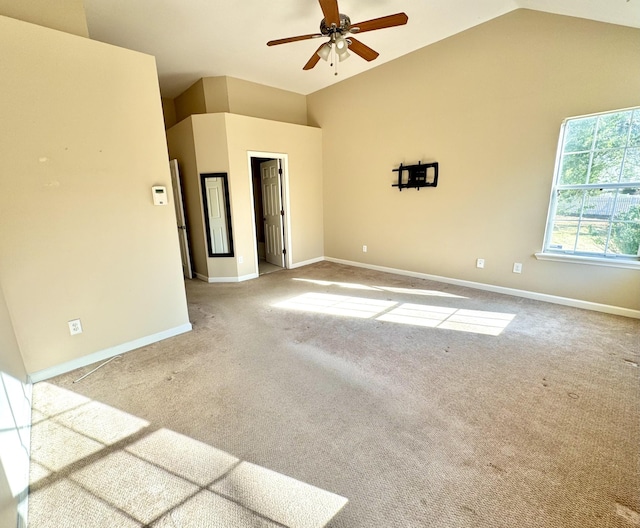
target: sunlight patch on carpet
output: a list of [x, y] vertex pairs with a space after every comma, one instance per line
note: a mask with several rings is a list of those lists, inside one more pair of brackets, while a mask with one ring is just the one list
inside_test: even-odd
[[291, 528], [320, 528], [330, 521], [348, 502], [346, 498], [237, 458], [226, 452], [187, 436], [165, 428], [154, 430], [145, 420], [49, 383], [41, 382], [34, 386], [34, 404], [38, 422], [32, 427], [32, 455], [30, 473], [30, 528], [57, 528], [61, 526], [130, 527], [152, 526], [158, 528], [180, 526], [184, 528], [211, 528], [233, 526], [240, 528], [275, 528], [284, 524]]
[[495, 336], [499, 336], [514, 318], [515, 314], [408, 303], [400, 303], [393, 301], [383, 300], [309, 292], [285, 301], [272, 305], [278, 308], [300, 311], [375, 320], [423, 327], [444, 329]]
[[243, 462], [222, 480], [209, 488], [223, 495], [288, 527], [321, 527], [326, 525], [347, 502], [345, 498], [260, 466], [247, 462]]
[[297, 310], [333, 315], [344, 316], [366, 319], [374, 317], [381, 312], [397, 304], [396, 302], [390, 301], [384, 301], [365, 298], [334, 295], [319, 293], [307, 293], [289, 300], [275, 304], [276, 307]]
[[436, 290], [428, 290], [413, 288], [405, 288], [382, 286], [369, 286], [357, 283], [349, 283], [332, 281], [298, 278], [294, 278], [291, 280], [310, 283], [322, 286], [335, 286], [341, 288], [361, 290], [372, 291], [382, 291], [423, 296], [430, 296], [467, 299], [466, 297]]
[[496, 336], [500, 334], [514, 318], [515, 314], [451, 308], [410, 304], [406, 303], [380, 316], [378, 320], [411, 325], [445, 329]]
[[142, 459], [153, 463], [179, 476], [190, 480], [200, 485], [205, 486], [220, 477], [240, 461], [239, 460], [225, 452], [186, 436], [167, 429], [160, 429], [127, 447], [126, 451], [133, 454]]

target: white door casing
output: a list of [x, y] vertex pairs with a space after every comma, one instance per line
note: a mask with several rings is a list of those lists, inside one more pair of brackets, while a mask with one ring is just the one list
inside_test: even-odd
[[177, 159], [172, 159], [170, 163], [171, 178], [178, 233], [183, 272], [184, 277], [189, 279], [193, 278], [185, 217], [184, 205], [180, 180], [179, 175], [179, 169]]
[[285, 266], [283, 231], [283, 213], [282, 198], [280, 180], [280, 173], [279, 160], [275, 159], [260, 164], [261, 182], [263, 202], [263, 209], [265, 229], [265, 250], [267, 262], [274, 264], [281, 267]]

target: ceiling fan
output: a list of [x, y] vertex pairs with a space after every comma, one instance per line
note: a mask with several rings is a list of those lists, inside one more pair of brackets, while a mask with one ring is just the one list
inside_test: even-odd
[[304, 66], [302, 70], [311, 70], [321, 58], [327, 61], [332, 52], [340, 62], [349, 57], [349, 49], [367, 61], [372, 61], [378, 57], [379, 53], [364, 44], [351, 35], [354, 34], [407, 24], [408, 18], [404, 12], [365, 21], [353, 25], [348, 16], [339, 12], [337, 0], [318, 0], [324, 16], [320, 24], [320, 33], [309, 34], [269, 41], [266, 45], [271, 46], [304, 40], [323, 37], [329, 37], [329, 41], [322, 43]]

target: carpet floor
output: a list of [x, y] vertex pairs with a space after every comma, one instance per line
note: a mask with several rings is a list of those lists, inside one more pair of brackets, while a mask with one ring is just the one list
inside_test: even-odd
[[210, 284], [195, 280], [186, 284], [193, 331], [126, 354], [74, 384], [93, 365], [35, 385], [29, 526], [279, 527], [375, 528], [379, 527], [490, 528], [632, 528], [640, 525], [640, 396], [639, 387], [640, 321], [424, 280], [324, 262], [293, 270], [284, 270], [242, 283]]

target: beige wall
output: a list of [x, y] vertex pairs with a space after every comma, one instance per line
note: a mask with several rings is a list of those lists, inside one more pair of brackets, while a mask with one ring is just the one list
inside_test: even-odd
[[203, 79], [200, 79], [181, 94], [174, 99], [174, 105], [176, 122], [179, 122], [191, 115], [197, 114], [206, 113], [206, 106]]
[[[256, 246], [254, 238], [254, 215], [248, 152], [255, 151], [288, 155], [289, 170], [287, 175], [289, 188], [291, 238], [288, 248], [293, 265], [323, 256], [322, 163], [322, 133], [316, 128], [230, 114], [202, 114], [192, 116], [168, 131], [169, 150], [171, 157], [178, 159], [181, 169], [195, 270], [202, 278], [244, 278], [256, 273]], [[235, 257], [209, 258], [207, 254], [200, 179], [200, 174], [222, 172], [228, 175]]]
[[238, 250], [251, 255], [239, 269], [241, 275], [256, 272], [253, 261], [255, 250], [253, 236], [254, 218], [250, 209], [251, 203], [245, 196], [250, 196], [251, 179], [247, 151], [288, 154], [288, 184], [289, 190], [291, 239], [288, 250], [294, 266], [298, 263], [324, 256], [322, 193], [322, 131], [316, 128], [230, 114], [226, 117], [230, 171], [233, 175], [233, 179], [240, 187], [233, 188], [233, 192], [240, 191], [242, 197], [242, 222], [238, 227]]
[[230, 111], [229, 106], [228, 82], [228, 77], [220, 76], [222, 77], [208, 77], [201, 79], [203, 86], [206, 110], [206, 113], [224, 113]]
[[84, 37], [89, 37], [88, 32], [83, 0], [0, 0], [0, 15], [6, 16]]
[[255, 83], [231, 77], [226, 77], [229, 102], [229, 113], [303, 125], [307, 125], [307, 112], [306, 97], [300, 94]]
[[306, 97], [300, 94], [255, 83], [231, 77], [222, 76], [203, 78], [199, 80], [174, 100], [176, 121], [180, 121], [191, 115], [207, 113], [230, 113], [296, 124], [307, 125], [307, 112]]
[[[32, 373], [106, 349], [189, 325], [173, 207], [152, 206], [151, 185], [171, 186], [154, 58], [0, 16], [0, 83], [2, 126], [0, 130], [0, 157], [3, 163], [0, 182], [0, 280], [27, 371]], [[84, 334], [70, 337], [66, 321], [81, 317]], [[61, 61], [59, 57], [73, 57], [74, 61]]]
[[[198, 190], [197, 203], [192, 199], [187, 205], [192, 217], [198, 216], [201, 227], [200, 245], [205, 256], [207, 267], [206, 277], [239, 277], [238, 266], [238, 246], [236, 232], [237, 217], [241, 209], [239, 205], [241, 198], [240, 192], [236, 192], [235, 176], [229, 170], [225, 118], [225, 114], [207, 114], [203, 115], [192, 116], [193, 132], [195, 147], [196, 164], [197, 170], [191, 180]], [[227, 173], [229, 186], [230, 204], [232, 220], [232, 234], [234, 242], [235, 257], [208, 257], [208, 251], [206, 239], [206, 229], [204, 218], [200, 175], [208, 173]]]
[[193, 116], [185, 119], [167, 131], [167, 138], [170, 158], [178, 160], [179, 170], [185, 208], [187, 230], [193, 271], [204, 277], [208, 276], [207, 256], [206, 249], [202, 242], [205, 236], [204, 221], [201, 211], [201, 194], [198, 181], [199, 179], [195, 151], [195, 142], [193, 132]]
[[175, 103], [174, 99], [166, 98], [162, 98], [162, 105], [165, 128], [165, 130], [173, 126], [177, 123]]
[[[631, 308], [640, 310], [640, 279], [638, 271], [535, 260], [534, 252], [541, 251], [560, 124], [567, 117], [640, 104], [640, 30], [525, 10], [518, 10], [308, 96], [310, 123], [322, 127], [324, 163], [325, 254], [330, 257]], [[440, 180], [437, 188], [399, 191], [391, 186], [397, 176], [391, 169], [422, 160], [440, 162]], [[511, 273], [514, 261], [523, 263], [522, 275]], [[475, 258], [484, 258], [487, 266], [482, 270], [475, 268]], [[350, 127], [345, 131], [344, 116], [349, 115]], [[362, 244], [368, 245], [368, 253], [362, 253]]]

